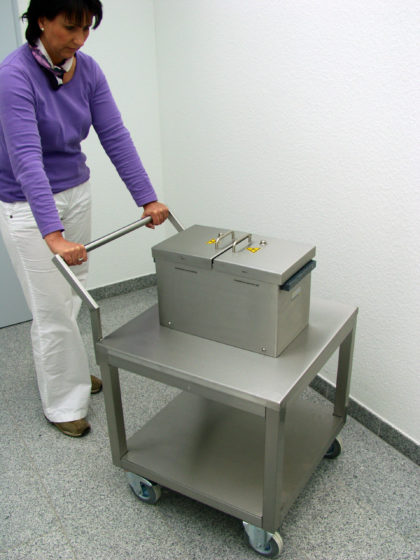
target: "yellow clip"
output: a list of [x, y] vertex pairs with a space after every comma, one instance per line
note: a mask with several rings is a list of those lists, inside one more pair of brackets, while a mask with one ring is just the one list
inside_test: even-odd
[[248, 247], [247, 250], [253, 253], [254, 253], [260, 250], [260, 247]]
[[207, 244], [213, 244], [217, 241], [214, 239], [212, 239], [208, 241]]

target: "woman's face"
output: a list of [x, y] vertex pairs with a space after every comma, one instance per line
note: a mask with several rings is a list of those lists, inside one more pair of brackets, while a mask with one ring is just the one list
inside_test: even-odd
[[84, 19], [79, 26], [64, 13], [59, 13], [52, 21], [44, 17], [38, 20], [41, 31], [41, 40], [52, 60], [54, 64], [58, 64], [64, 60], [73, 56], [75, 52], [83, 46], [89, 34], [93, 18], [92, 14], [86, 14]]

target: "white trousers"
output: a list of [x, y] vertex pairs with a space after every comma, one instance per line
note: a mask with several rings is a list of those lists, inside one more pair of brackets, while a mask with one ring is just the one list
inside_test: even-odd
[[[39, 391], [45, 416], [52, 422], [65, 422], [87, 417], [91, 386], [88, 360], [76, 319], [82, 302], [52, 262], [53, 255], [40, 234], [28, 203], [24, 202], [6, 203], [0, 201], [0, 228], [5, 244], [33, 317], [31, 332], [32, 346]], [[53, 196], [65, 230], [64, 235], [70, 241], [85, 244], [90, 241], [91, 219], [91, 203], [90, 184], [88, 182]], [[82, 283], [86, 284], [88, 269], [87, 263], [71, 268]]]

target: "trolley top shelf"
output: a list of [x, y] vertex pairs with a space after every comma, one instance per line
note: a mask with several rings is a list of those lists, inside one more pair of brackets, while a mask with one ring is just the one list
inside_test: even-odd
[[355, 327], [358, 308], [312, 297], [309, 324], [277, 359], [173, 330], [159, 324], [157, 304], [104, 338], [96, 344], [98, 361], [139, 374], [261, 416], [265, 415], [265, 408], [278, 409], [283, 404], [306, 387], [333, 353]]

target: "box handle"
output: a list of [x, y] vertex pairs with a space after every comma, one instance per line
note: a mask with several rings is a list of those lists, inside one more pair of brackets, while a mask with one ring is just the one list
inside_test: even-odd
[[233, 229], [222, 234], [219, 234], [219, 235], [216, 240], [215, 245], [215, 247], [216, 251], [219, 247], [219, 244], [222, 240], [223, 239], [231, 234], [232, 242], [235, 240], [235, 235]]
[[280, 287], [281, 290], [286, 291], [290, 291], [308, 274], [316, 267], [316, 260], [312, 260], [307, 263], [293, 275], [282, 285]]
[[247, 239], [249, 239], [249, 243], [253, 242], [252, 241], [252, 234], [248, 233], [250, 234], [246, 234], [240, 238], [234, 241], [233, 246], [232, 244], [232, 249], [234, 253], [236, 252], [236, 248], [238, 244]]

